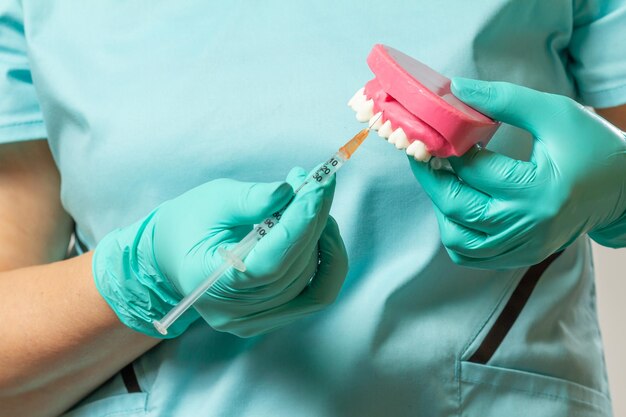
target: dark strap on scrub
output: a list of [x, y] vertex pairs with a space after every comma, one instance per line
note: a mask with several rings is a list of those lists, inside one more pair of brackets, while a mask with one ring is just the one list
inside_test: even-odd
[[128, 393], [135, 393], [142, 392], [138, 382], [138, 380], [135, 372], [132, 363], [130, 363], [123, 368], [120, 372], [123, 381]]
[[470, 358], [469, 362], [485, 364], [489, 361], [512, 327], [526, 304], [538, 282], [544, 272], [563, 252], [563, 250], [552, 255], [543, 261], [529, 268], [520, 281], [503, 309], [485, 338], [479, 347]]
[[75, 246], [79, 249], [81, 253], [85, 253], [89, 251], [89, 250], [82, 240], [79, 238], [77, 233], [75, 231], [74, 235], [75, 241]]

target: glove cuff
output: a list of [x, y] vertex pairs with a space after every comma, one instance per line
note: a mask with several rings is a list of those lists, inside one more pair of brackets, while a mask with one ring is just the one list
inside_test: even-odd
[[183, 333], [199, 316], [195, 309], [190, 309], [169, 328], [167, 336], [160, 334], [154, 327], [152, 322], [161, 318], [183, 298], [158, 269], [152, 248], [152, 236], [156, 209], [144, 219], [125, 228], [115, 230], [105, 236], [95, 249], [92, 267], [95, 283], [99, 292], [124, 324], [134, 330], [155, 338], [174, 338]]

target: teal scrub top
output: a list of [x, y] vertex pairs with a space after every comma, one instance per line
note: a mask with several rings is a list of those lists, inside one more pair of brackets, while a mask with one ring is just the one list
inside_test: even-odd
[[[609, 107], [626, 103], [626, 2], [621, 0], [344, 1], [135, 1], [3, 0], [0, 4], [0, 142], [47, 138], [62, 178], [62, 204], [76, 222], [76, 234], [86, 249], [93, 249], [106, 233], [143, 217], [158, 204], [204, 182], [223, 177], [252, 181], [281, 181], [293, 165], [311, 168], [332, 154], [342, 142], [362, 128], [345, 102], [373, 76], [364, 61], [373, 43], [385, 43], [416, 57], [444, 74], [507, 81], [573, 97], [590, 106]], [[70, 411], [67, 416], [226, 416], [230, 417], [297, 416], [508, 416], [611, 416], [601, 340], [596, 315], [592, 260], [588, 238], [582, 236], [537, 277], [537, 268], [500, 271], [473, 270], [453, 264], [442, 247], [431, 203], [410, 172], [406, 157], [383, 141], [372, 136], [339, 174], [332, 215], [337, 219], [350, 254], [350, 273], [337, 301], [327, 309], [267, 335], [244, 340], [212, 329], [199, 321], [182, 336], [162, 343], [132, 363], [140, 388], [128, 388], [128, 374], [115, 376]], [[518, 158], [527, 158], [532, 139], [524, 132], [504, 125], [489, 147]], [[535, 288], [525, 304], [519, 293]], [[516, 320], [509, 315], [521, 302]]]

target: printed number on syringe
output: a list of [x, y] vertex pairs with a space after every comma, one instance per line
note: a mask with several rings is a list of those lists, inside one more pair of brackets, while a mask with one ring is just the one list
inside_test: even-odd
[[[266, 234], [276, 223], [271, 220], [272, 219], [268, 218], [261, 225], [257, 226], [256, 231], [259, 236], [264, 237]], [[272, 217], [276, 219], [277, 223], [280, 219], [283, 213], [277, 212], [276, 212], [272, 214]]]
[[[321, 182], [323, 180], [323, 176], [320, 174], [320, 171], [327, 175], [330, 174], [331, 170], [325, 164], [317, 170], [313, 177], [317, 182]], [[337, 166], [338, 162], [336, 159], [332, 158], [328, 163], [333, 166]]]

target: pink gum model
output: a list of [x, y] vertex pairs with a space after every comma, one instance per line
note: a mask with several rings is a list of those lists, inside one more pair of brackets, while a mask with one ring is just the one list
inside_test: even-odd
[[486, 145], [498, 128], [499, 124], [460, 101], [450, 92], [450, 80], [418, 61], [390, 47], [378, 44], [373, 47], [366, 61], [376, 77], [358, 91], [348, 104], [355, 110], [359, 121], [373, 123], [372, 128], [399, 149], [406, 149], [406, 153], [420, 161], [428, 161], [432, 155], [443, 158], [461, 155], [476, 144]]

